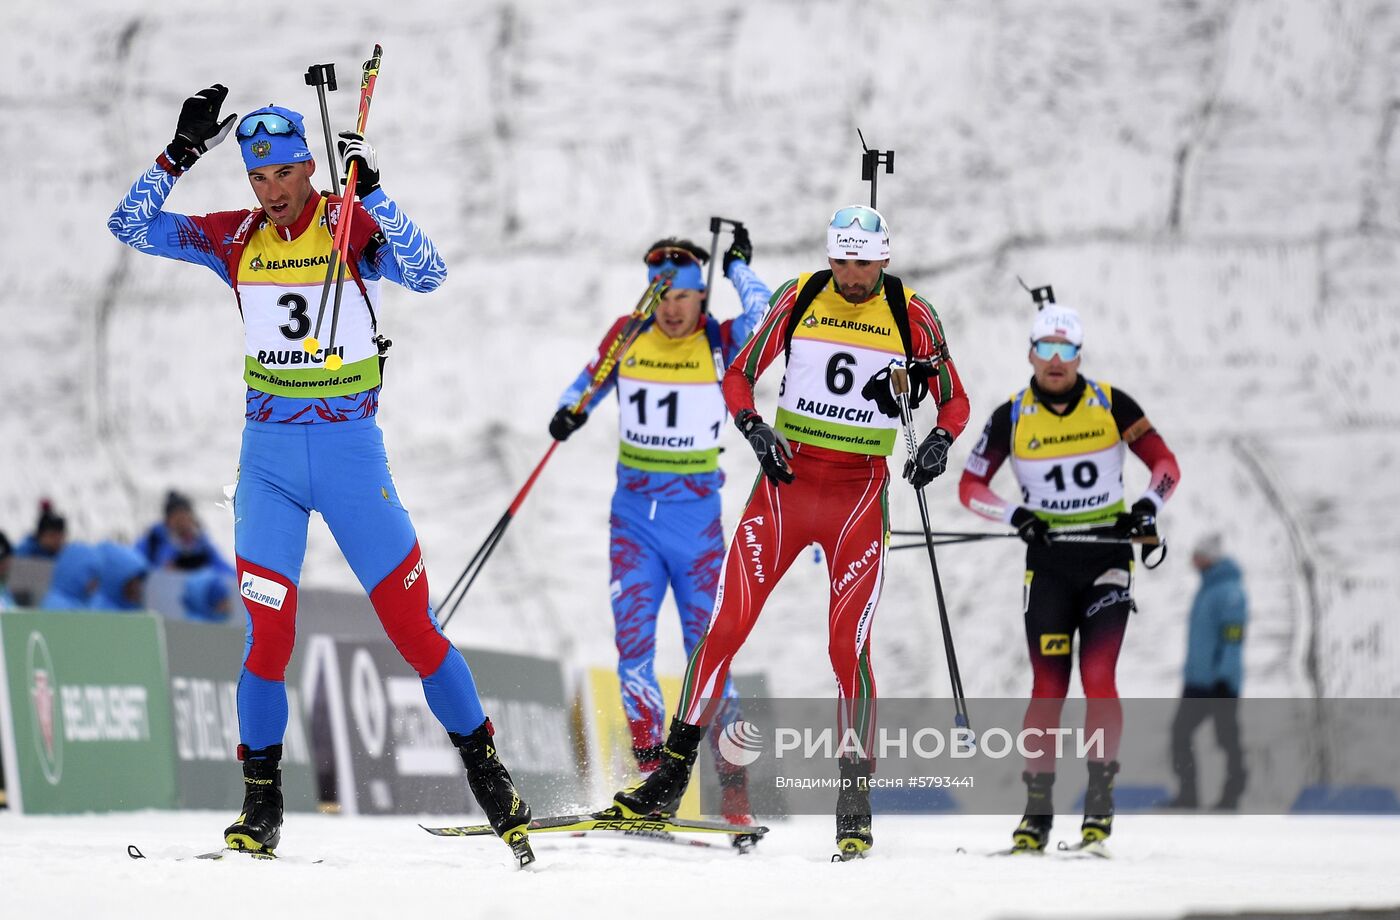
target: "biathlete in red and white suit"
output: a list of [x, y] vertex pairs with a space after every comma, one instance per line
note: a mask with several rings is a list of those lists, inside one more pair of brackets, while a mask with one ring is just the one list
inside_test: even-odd
[[[1080, 675], [1087, 703], [1086, 730], [1104, 737], [1103, 751], [1091, 754], [1081, 840], [1096, 845], [1110, 835], [1114, 810], [1112, 785], [1123, 718], [1115, 680], [1116, 663], [1131, 609], [1132, 547], [1125, 538], [1156, 535], [1155, 518], [1181, 478], [1176, 459], [1135, 400], [1122, 390], [1078, 374], [1084, 332], [1076, 311], [1051, 303], [1041, 309], [1033, 324], [1029, 357], [1034, 373], [1029, 385], [995, 410], [966, 465], [960, 486], [961, 501], [977, 515], [1015, 527], [1027, 545], [1023, 611], [1034, 684], [1023, 727], [1045, 732], [1059, 727], [1061, 708], [1069, 686], [1075, 637], [1079, 640]], [[1012, 836], [1015, 848], [1044, 850], [1054, 816], [1049, 804], [1055, 773], [1054, 748], [1047, 742], [1031, 749], [1024, 778], [1029, 790], [1025, 816]], [[1151, 469], [1146, 492], [1127, 509], [1122, 474], [1126, 447]], [[990, 480], [1008, 458], [1020, 488], [1021, 503], [1007, 502], [990, 489]], [[1067, 528], [1096, 531], [1114, 543], [1055, 542], [1052, 535]]]
[[[920, 474], [925, 482], [942, 471], [948, 446], [966, 425], [970, 408], [945, 344], [940, 321], [926, 301], [883, 272], [889, 258], [889, 234], [885, 219], [873, 209], [855, 206], [837, 211], [828, 229], [829, 278], [813, 296], [806, 274], [778, 288], [767, 318], [725, 373], [725, 400], [763, 468], [727, 549], [714, 612], [707, 633], [691, 657], [678, 710], [663, 751], [662, 766], [647, 781], [614, 797], [621, 810], [642, 816], [672, 810], [686, 786], [698, 743], [712, 717], [732, 660], [750, 632], [776, 583], [809, 544], [818, 543], [826, 555], [830, 575], [829, 652], [849, 728], [865, 735], [864, 713], [877, 692], [870, 662], [871, 627], [883, 580], [887, 530], [886, 493], [889, 477], [885, 459], [895, 446], [898, 422], [888, 417], [888, 366], [892, 358], [913, 358], [938, 406], [938, 424], [919, 451], [939, 458]], [[867, 781], [873, 765], [869, 759], [842, 758], [840, 771], [849, 782], [837, 804], [837, 843], [869, 848], [871, 838]], [[755, 411], [752, 386], [791, 342], [774, 425], [770, 427]]]
[[[139, 251], [208, 267], [234, 290], [245, 329], [246, 416], [234, 509], [239, 590], [248, 616], [247, 644], [237, 695], [245, 794], [243, 811], [225, 834], [229, 847], [271, 852], [279, 841], [283, 814], [279, 764], [289, 712], [284, 674], [293, 649], [299, 580], [311, 510], [320, 511], [394, 645], [421, 678], [427, 702], [461, 752], [472, 790], [497, 832], [509, 838], [521, 835], [530, 817], [496, 751], [471, 672], [462, 656], [446, 639], [432, 614], [422, 554], [411, 521], [396, 492], [377, 420], [381, 363], [374, 336], [379, 280], [386, 279], [418, 292], [434, 291], [447, 272], [434, 246], [379, 186], [376, 154], [360, 134], [342, 133], [342, 166], [358, 162], [357, 201], [319, 195], [309, 181], [315, 167], [300, 114], [272, 105], [239, 120], [236, 132], [247, 175], [261, 208], [189, 216], [163, 211], [178, 179], [233, 129], [234, 116], [218, 117], [227, 89], [217, 84], [185, 101], [174, 140], [132, 187], [107, 222], [116, 237]], [[349, 275], [333, 348], [307, 350], [337, 221], [349, 219]]]

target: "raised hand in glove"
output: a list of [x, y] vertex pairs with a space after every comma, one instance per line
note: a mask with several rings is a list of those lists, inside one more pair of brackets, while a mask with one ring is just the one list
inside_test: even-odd
[[166, 155], [170, 162], [183, 171], [192, 167], [199, 157], [224, 140], [230, 131], [237, 116], [232, 113], [221, 121], [219, 117], [222, 104], [228, 93], [227, 87], [216, 84], [186, 99], [182, 106], [174, 138], [166, 148]]
[[355, 193], [361, 200], [380, 187], [380, 176], [377, 164], [377, 154], [374, 147], [361, 134], [351, 131], [339, 132], [337, 145], [340, 161], [342, 176], [348, 176], [351, 162], [358, 162]]
[[953, 436], [942, 428], [933, 428], [918, 446], [914, 454], [906, 462], [903, 473], [904, 478], [917, 489], [922, 489], [935, 478], [943, 474], [947, 466], [948, 452], [953, 442]]
[[1013, 513], [1010, 520], [1011, 525], [1015, 527], [1021, 539], [1030, 546], [1047, 546], [1051, 544], [1049, 525], [1043, 520], [1024, 507], [1018, 507]]
[[776, 486], [782, 483], [791, 483], [794, 479], [794, 473], [786, 461], [793, 456], [791, 448], [784, 436], [766, 424], [756, 412], [747, 409], [742, 411], [735, 417], [736, 425], [746, 438], [758, 458], [765, 476]]
[[1135, 502], [1129, 511], [1118, 514], [1113, 525], [1114, 536], [1124, 539], [1141, 536], [1157, 536], [1156, 517], [1156, 506], [1150, 499], [1142, 498]]
[[548, 425], [549, 434], [557, 441], [565, 441], [575, 431], [583, 426], [587, 420], [588, 414], [585, 410], [575, 413], [566, 407], [562, 407], [555, 412]]
[[[887, 417], [898, 418], [901, 414], [891, 383], [891, 369], [887, 366], [879, 370], [868, 379], [861, 391], [862, 397], [875, 403], [877, 408]], [[928, 382], [934, 371], [931, 363], [926, 361], [914, 361], [908, 367], [909, 393], [909, 405], [911, 410], [918, 407], [929, 391]]]
[[723, 256], [723, 267], [726, 277], [733, 262], [737, 260], [747, 264], [751, 262], [753, 249], [747, 229], [741, 225], [734, 226], [732, 243]]

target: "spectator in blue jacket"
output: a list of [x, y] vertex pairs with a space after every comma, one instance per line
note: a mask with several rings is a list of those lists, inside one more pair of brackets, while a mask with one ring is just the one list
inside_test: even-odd
[[87, 609], [98, 586], [100, 578], [100, 562], [97, 547], [88, 544], [78, 543], [68, 543], [57, 556], [47, 591], [40, 604], [41, 609], [66, 611]]
[[1238, 565], [1224, 554], [1221, 535], [1215, 533], [1203, 539], [1193, 550], [1192, 565], [1201, 573], [1201, 584], [1190, 610], [1187, 654], [1184, 669], [1183, 698], [1172, 727], [1173, 766], [1179, 781], [1179, 791], [1171, 807], [1197, 808], [1197, 779], [1192, 737], [1204, 721], [1213, 720], [1216, 740], [1226, 756], [1226, 781], [1216, 809], [1236, 810], [1246, 781], [1237, 711], [1243, 678], [1242, 648], [1247, 618], [1247, 599]]
[[145, 579], [150, 567], [145, 559], [131, 547], [113, 542], [104, 542], [97, 545], [99, 581], [98, 589], [91, 605], [91, 609], [118, 612], [129, 612], [142, 610], [144, 606]]
[[193, 573], [186, 578], [181, 597], [182, 606], [185, 618], [193, 621], [218, 623], [227, 621], [231, 614], [236, 580], [212, 567]]
[[14, 551], [18, 557], [56, 559], [65, 546], [67, 535], [65, 518], [54, 512], [52, 504], [47, 498], [40, 501], [40, 512], [34, 533], [27, 536]]
[[169, 568], [184, 571], [192, 571], [213, 568], [231, 578], [235, 577], [234, 569], [222, 556], [204, 531], [189, 499], [181, 493], [172, 490], [167, 494], [162, 521], [155, 524], [136, 542], [135, 547], [146, 559], [152, 568]]

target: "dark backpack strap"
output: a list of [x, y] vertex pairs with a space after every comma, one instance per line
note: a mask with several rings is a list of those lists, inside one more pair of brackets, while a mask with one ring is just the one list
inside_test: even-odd
[[813, 273], [798, 293], [785, 329], [785, 359], [790, 360], [792, 338], [798, 326], [811, 304], [832, 278], [832, 273], [828, 268]]
[[[785, 357], [790, 359], [792, 337], [810, 305], [831, 280], [832, 274], [830, 270], [821, 270], [812, 274], [799, 292], [796, 299], [785, 330]], [[901, 338], [906, 360], [912, 359], [911, 334], [906, 295], [901, 281], [898, 277], [885, 274], [883, 279], [885, 295]]]
[[885, 274], [884, 279], [884, 285], [885, 295], [900, 335], [905, 355], [907, 361], [912, 359], [911, 334], [907, 305], [907, 299], [902, 282], [898, 277]]

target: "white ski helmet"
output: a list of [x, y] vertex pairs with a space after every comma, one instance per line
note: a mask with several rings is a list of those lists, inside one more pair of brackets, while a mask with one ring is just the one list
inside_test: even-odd
[[834, 259], [856, 259], [878, 261], [890, 258], [889, 228], [887, 220], [874, 208], [858, 205], [850, 205], [836, 211], [829, 222], [827, 240], [827, 255]]

